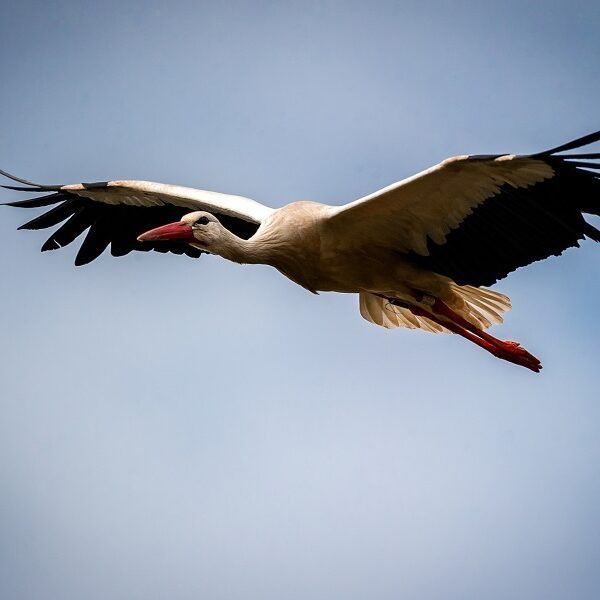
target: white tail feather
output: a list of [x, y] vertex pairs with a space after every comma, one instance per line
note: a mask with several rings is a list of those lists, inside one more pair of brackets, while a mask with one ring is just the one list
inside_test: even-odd
[[420, 329], [434, 333], [448, 332], [447, 329], [425, 317], [415, 315], [408, 309], [391, 304], [388, 300], [376, 295], [365, 292], [360, 292], [359, 299], [360, 313], [366, 320], [375, 324], [389, 329], [402, 327], [412, 329]]
[[503, 322], [503, 314], [511, 308], [510, 298], [504, 294], [482, 287], [462, 286], [452, 283], [450, 287], [452, 294], [450, 298], [444, 298], [445, 302], [459, 314], [467, 320], [482, 329], [486, 329], [493, 325], [498, 324]]
[[[479, 288], [471, 286], [461, 286], [452, 283], [447, 294], [440, 298], [458, 314], [479, 328], [484, 329], [503, 321], [502, 315], [511, 308], [510, 298], [502, 294], [485, 288]], [[360, 313], [366, 320], [375, 324], [389, 329], [403, 327], [411, 329], [420, 329], [433, 333], [450, 332], [446, 328], [425, 317], [415, 315], [408, 309], [393, 305], [387, 300], [377, 295], [365, 292], [359, 293]]]

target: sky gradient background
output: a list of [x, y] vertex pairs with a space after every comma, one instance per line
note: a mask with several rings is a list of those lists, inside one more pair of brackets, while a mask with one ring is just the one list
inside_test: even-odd
[[[15, 232], [33, 212], [1, 210], [0, 513], [0, 597], [8, 599], [285, 600], [585, 599], [600, 597], [600, 400], [598, 396], [600, 269], [598, 249], [588, 242], [579, 250], [518, 271], [496, 287], [512, 297], [514, 308], [498, 335], [518, 340], [543, 360], [541, 376], [498, 360], [457, 337], [380, 329], [360, 319], [356, 297], [328, 294], [313, 296], [266, 267], [233, 265], [213, 256], [200, 259], [145, 254], [116, 259], [106, 255], [84, 268], [73, 267], [74, 247], [40, 255], [46, 232]], [[109, 179], [148, 179], [246, 195], [273, 206], [304, 198], [341, 205], [458, 153], [536, 152], [600, 128], [600, 7], [596, 1], [488, 2], [92, 2], [6, 2], [0, 16], [0, 167], [38, 182], [63, 183]]]

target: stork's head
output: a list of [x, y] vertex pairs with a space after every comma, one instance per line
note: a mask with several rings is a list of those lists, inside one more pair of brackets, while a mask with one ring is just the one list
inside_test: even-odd
[[200, 249], [210, 252], [218, 253], [218, 244], [222, 237], [223, 227], [217, 218], [213, 215], [204, 211], [197, 211], [187, 214], [182, 217], [180, 221], [162, 226], [148, 231], [142, 234], [138, 237], [138, 241], [152, 241], [179, 240], [184, 241]]

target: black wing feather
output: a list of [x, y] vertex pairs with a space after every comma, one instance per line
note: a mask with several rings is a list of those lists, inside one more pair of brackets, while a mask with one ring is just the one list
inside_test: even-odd
[[84, 207], [80, 207], [60, 228], [56, 230], [44, 244], [41, 249], [42, 251], [53, 250], [67, 245], [73, 241], [87, 229], [92, 225], [92, 221], [84, 217], [87, 215], [81, 215], [84, 211]]
[[[134, 250], [146, 252], [152, 250], [163, 253], [171, 253], [197, 258], [204, 252], [181, 241], [138, 242], [137, 237], [144, 232], [167, 223], [180, 220], [182, 216], [192, 211], [192, 209], [168, 205], [145, 207], [125, 205], [111, 205], [62, 191], [53, 194], [20, 201], [6, 203], [6, 205], [22, 208], [37, 208], [55, 205], [52, 209], [21, 226], [19, 229], [44, 229], [64, 222], [43, 244], [42, 251], [57, 249], [71, 243], [80, 235], [89, 229], [79, 250], [75, 262], [76, 266], [86, 264], [97, 258], [110, 244], [112, 256], [123, 256]], [[240, 237], [247, 239], [257, 231], [258, 225], [235, 217], [214, 213], [224, 226]], [[21, 189], [29, 192], [51, 191], [61, 186], [40, 186], [14, 177], [0, 171], [4, 175], [33, 187]], [[97, 187], [106, 186], [105, 181], [97, 184], [86, 184]]]
[[[68, 198], [66, 194], [55, 193], [50, 195], [24, 200], [12, 202], [4, 203], [4, 205], [8, 206], [24, 208], [34, 208], [43, 207], [55, 204]], [[1, 187], [7, 187], [6, 185]]]
[[83, 242], [77, 254], [75, 261], [76, 266], [87, 264], [99, 257], [111, 242], [110, 227], [105, 219], [101, 218], [91, 225], [90, 229]]
[[77, 204], [75, 198], [69, 198], [57, 206], [28, 222], [20, 226], [18, 230], [36, 230], [43, 229], [54, 226], [68, 218], [76, 211]]
[[[422, 256], [413, 252], [408, 253], [413, 262], [425, 269], [445, 275], [462, 285], [491, 285], [517, 268], [562, 252], [568, 248], [578, 246], [585, 236], [600, 242], [600, 231], [584, 220], [583, 213], [600, 215], [600, 178], [595, 171], [600, 171], [600, 163], [575, 160], [582, 158], [593, 160], [600, 158], [600, 153], [561, 155], [555, 153], [574, 149], [600, 140], [600, 131], [550, 150], [530, 156], [548, 163], [554, 169], [554, 176], [527, 188], [516, 188], [507, 184], [495, 195], [482, 203], [455, 229], [448, 234], [443, 245], [428, 240], [429, 256]], [[474, 159], [495, 158], [482, 156]]]

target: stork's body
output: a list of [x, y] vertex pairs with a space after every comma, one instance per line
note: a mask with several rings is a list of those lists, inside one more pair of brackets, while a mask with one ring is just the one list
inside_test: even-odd
[[294, 282], [312, 292], [334, 292], [347, 293], [374, 292], [410, 295], [410, 290], [425, 285], [425, 289], [438, 292], [448, 285], [442, 276], [415, 267], [408, 259], [386, 247], [373, 247], [369, 251], [350, 243], [330, 225], [336, 207], [313, 202], [301, 201], [289, 204], [271, 213], [249, 240], [235, 241], [232, 249], [222, 249], [216, 252], [225, 258], [243, 264], [266, 264], [274, 267]]
[[43, 186], [3, 174], [26, 185], [9, 189], [55, 192], [51, 195], [9, 204], [30, 208], [59, 205], [22, 227], [37, 230], [66, 221], [46, 242], [41, 250], [55, 249], [69, 243], [89, 227], [75, 264], [84, 264], [96, 258], [110, 243], [112, 255], [120, 256], [132, 250], [158, 250], [197, 257], [208, 252], [238, 263], [270, 265], [310, 292], [359, 293], [361, 315], [379, 326], [418, 328], [431, 332], [456, 332], [498, 357], [539, 372], [539, 361], [516, 343], [497, 340], [484, 330], [500, 321], [510, 306], [508, 297], [486, 288], [517, 268], [577, 245], [585, 236], [600, 242], [600, 232], [583, 218], [583, 213], [600, 214], [599, 154], [557, 154], [600, 140], [600, 131], [545, 152], [526, 156], [505, 155], [456, 157], [340, 208], [310, 201], [295, 202], [276, 210], [242, 197], [149, 182], [115, 181], [63, 186]]

